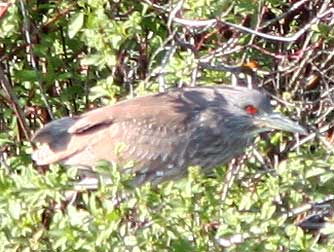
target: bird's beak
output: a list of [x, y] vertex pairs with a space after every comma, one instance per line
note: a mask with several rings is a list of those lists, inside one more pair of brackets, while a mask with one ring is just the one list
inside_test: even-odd
[[271, 113], [273, 114], [268, 114], [259, 116], [256, 121], [256, 125], [260, 128], [267, 129], [274, 129], [291, 132], [294, 133], [298, 133], [306, 136], [307, 132], [305, 129], [295, 122], [294, 122], [278, 113]]

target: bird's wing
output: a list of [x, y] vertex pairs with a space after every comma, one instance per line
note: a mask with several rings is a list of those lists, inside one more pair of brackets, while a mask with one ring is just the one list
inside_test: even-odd
[[[145, 158], [145, 154], [155, 149], [160, 155], [164, 152], [170, 153], [176, 145], [181, 146], [176, 136], [183, 134], [187, 131], [187, 126], [192, 119], [193, 113], [196, 109], [197, 104], [184, 98], [181, 92], [172, 92], [174, 93], [161, 94], [134, 99], [117, 104], [113, 106], [108, 106], [85, 113], [80, 116], [71, 118], [69, 117], [54, 121], [50, 123], [36, 133], [33, 140], [42, 144], [40, 148], [35, 151], [32, 158], [39, 164], [48, 164], [65, 160], [72, 157], [89, 165], [97, 159], [114, 159], [112, 152], [118, 142], [123, 142], [129, 147], [134, 147], [133, 155], [129, 155], [129, 158], [134, 157], [140, 159]], [[87, 157], [92, 153], [95, 155], [94, 158]], [[151, 141], [158, 141], [153, 145]]]

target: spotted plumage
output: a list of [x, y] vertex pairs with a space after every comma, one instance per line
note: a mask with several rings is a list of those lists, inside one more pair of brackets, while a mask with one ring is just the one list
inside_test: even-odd
[[79, 116], [67, 117], [51, 122], [35, 133], [33, 140], [41, 145], [32, 155], [37, 164], [42, 165], [58, 162], [70, 166], [76, 166], [86, 169], [92, 169], [100, 159], [118, 163], [121, 168], [131, 160], [134, 165], [130, 170], [136, 174], [135, 185], [150, 181], [155, 184], [169, 179], [175, 179], [185, 176], [188, 166], [198, 165], [209, 171], [216, 166], [227, 162], [240, 154], [257, 133], [274, 129], [279, 129], [294, 132], [304, 133], [303, 128], [278, 114], [273, 113], [268, 97], [259, 91], [240, 87], [217, 86], [213, 87], [201, 87], [178, 89], [158, 94], [140, 97], [90, 111]]

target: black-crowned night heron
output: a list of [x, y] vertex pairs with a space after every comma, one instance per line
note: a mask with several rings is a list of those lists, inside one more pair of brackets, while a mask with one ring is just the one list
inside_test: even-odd
[[66, 165], [89, 169], [93, 168], [99, 160], [105, 160], [117, 163], [120, 167], [129, 161], [133, 161], [133, 166], [123, 169], [135, 173], [135, 185], [148, 181], [154, 184], [167, 180], [180, 178], [186, 175], [188, 166], [201, 166], [206, 172], [219, 165], [226, 163], [241, 154], [245, 148], [258, 133], [275, 129], [304, 134], [305, 130], [297, 124], [279, 114], [272, 111], [269, 98], [261, 92], [243, 87], [214, 86], [212, 87], [197, 87], [172, 90], [168, 92], [140, 97], [90, 111], [79, 116], [61, 118], [49, 123], [34, 135], [33, 141], [39, 143], [39, 148], [31, 155], [38, 165], [44, 165], [57, 162]]

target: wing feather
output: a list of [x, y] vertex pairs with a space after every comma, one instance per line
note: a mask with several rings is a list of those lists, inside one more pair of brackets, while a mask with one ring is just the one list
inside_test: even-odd
[[[79, 162], [82, 160], [82, 165], [87, 166], [92, 166], [99, 159], [103, 159], [114, 161], [115, 157], [112, 153], [117, 143], [121, 142], [128, 146], [136, 148], [132, 155], [127, 155], [129, 159], [133, 157], [140, 161], [146, 158], [150, 153], [154, 153], [161, 158], [169, 153], [174, 152], [177, 148], [181, 148], [179, 136], [187, 131], [187, 126], [191, 120], [192, 114], [196, 107], [196, 103], [184, 99], [180, 91], [141, 97], [93, 110], [76, 117], [67, 117], [51, 122], [37, 132], [33, 137], [33, 141], [42, 144], [34, 153], [32, 157], [39, 164], [48, 164], [57, 162], [72, 163], [70, 162], [65, 162], [69, 159]], [[158, 139], [154, 145], [153, 141], [154, 139]], [[150, 154], [153, 158], [154, 154]]]

